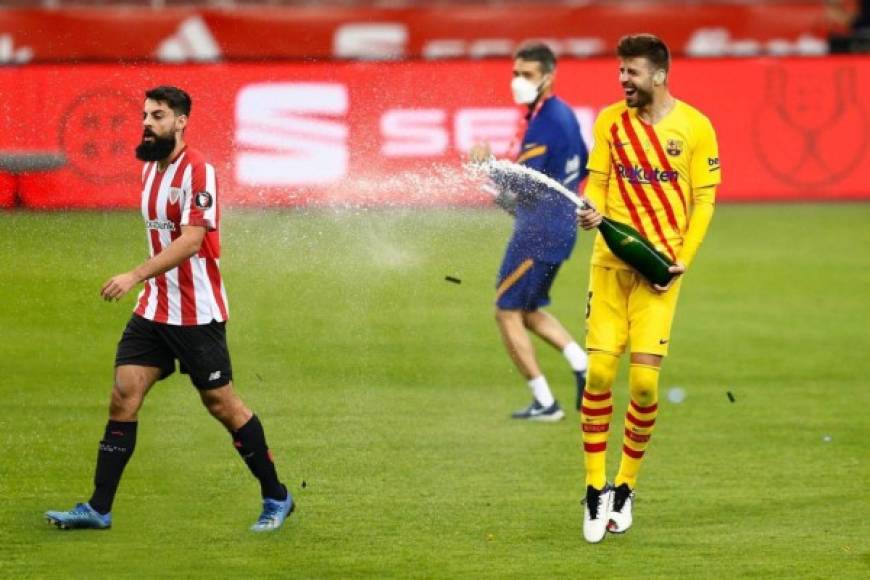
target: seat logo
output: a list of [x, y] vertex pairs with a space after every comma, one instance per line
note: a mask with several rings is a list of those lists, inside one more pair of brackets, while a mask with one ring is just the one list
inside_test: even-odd
[[236, 101], [236, 145], [235, 170], [238, 183], [249, 186], [296, 186], [329, 184], [341, 180], [347, 173], [349, 160], [348, 127], [344, 120], [348, 110], [348, 95], [344, 83], [264, 83], [247, 85], [238, 93]]

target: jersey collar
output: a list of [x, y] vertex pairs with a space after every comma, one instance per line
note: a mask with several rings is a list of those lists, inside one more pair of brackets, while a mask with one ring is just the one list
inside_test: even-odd
[[163, 170], [160, 170], [158, 162], [157, 165], [157, 170], [162, 172], [169, 168], [169, 167], [177, 162], [183, 155], [186, 152], [187, 146], [186, 142], [180, 151], [173, 157]]

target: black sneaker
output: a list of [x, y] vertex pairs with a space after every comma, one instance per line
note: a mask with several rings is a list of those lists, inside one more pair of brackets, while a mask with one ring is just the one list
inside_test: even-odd
[[611, 502], [611, 487], [606, 484], [604, 488], [599, 490], [590, 485], [586, 489], [586, 496], [583, 501], [584, 505], [583, 535], [587, 542], [592, 543], [597, 543], [603, 540], [606, 534], [609, 519], [609, 510]]
[[612, 503], [607, 530], [612, 533], [624, 533], [632, 526], [632, 510], [635, 493], [625, 482], [614, 489], [612, 496]]
[[511, 417], [514, 419], [522, 419], [541, 422], [557, 422], [564, 418], [564, 413], [556, 400], [551, 406], [545, 408], [535, 398], [527, 408], [512, 413]]

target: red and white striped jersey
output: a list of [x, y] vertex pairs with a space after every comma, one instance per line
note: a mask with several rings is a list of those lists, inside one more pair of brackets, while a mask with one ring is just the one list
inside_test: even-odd
[[215, 170], [198, 151], [186, 147], [164, 171], [159, 171], [156, 162], [145, 163], [142, 175], [143, 184], [141, 209], [146, 225], [146, 232], [152, 257], [162, 251], [181, 235], [181, 225], [206, 226], [207, 232], [199, 252], [175, 268], [147, 280], [138, 298], [135, 314], [155, 322], [186, 326], [208, 324], [213, 320], [224, 321], [228, 318], [227, 298], [219, 268], [220, 246], [219, 226], [220, 216], [217, 182]]

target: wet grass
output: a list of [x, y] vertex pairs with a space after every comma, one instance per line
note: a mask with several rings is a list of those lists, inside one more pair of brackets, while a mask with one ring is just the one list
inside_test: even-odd
[[[529, 399], [526, 388], [503, 352], [490, 314], [494, 279], [510, 226], [508, 217], [493, 211], [228, 212], [225, 218], [223, 267], [230, 299], [229, 338], [238, 390], [261, 417], [281, 472], [300, 507], [280, 533], [256, 537], [246, 530], [259, 511], [257, 488], [220, 426], [207, 416], [186, 378], [175, 375], [154, 388], [141, 415], [139, 440], [116, 501], [112, 531], [63, 533], [42, 523], [42, 511], [69, 507], [88, 496], [111, 380], [114, 349], [134, 298], [110, 306], [97, 299], [102, 281], [142, 260], [146, 248], [140, 218], [132, 213], [0, 214], [0, 575], [7, 577], [380, 577], [797, 578], [868, 577], [870, 514], [867, 495], [870, 388], [870, 205], [746, 206], [719, 207], [710, 236], [685, 283], [661, 390], [680, 387], [687, 393], [682, 404], [665, 403], [641, 478], [634, 530], [596, 546], [584, 545], [580, 531], [583, 470], [576, 416], [556, 425], [522, 425], [506, 418]], [[552, 310], [580, 339], [590, 237], [586, 234], [557, 281]], [[571, 376], [561, 356], [540, 343], [539, 356], [557, 395], [567, 407], [573, 403]], [[617, 409], [625, 408], [625, 372], [617, 379]]]

